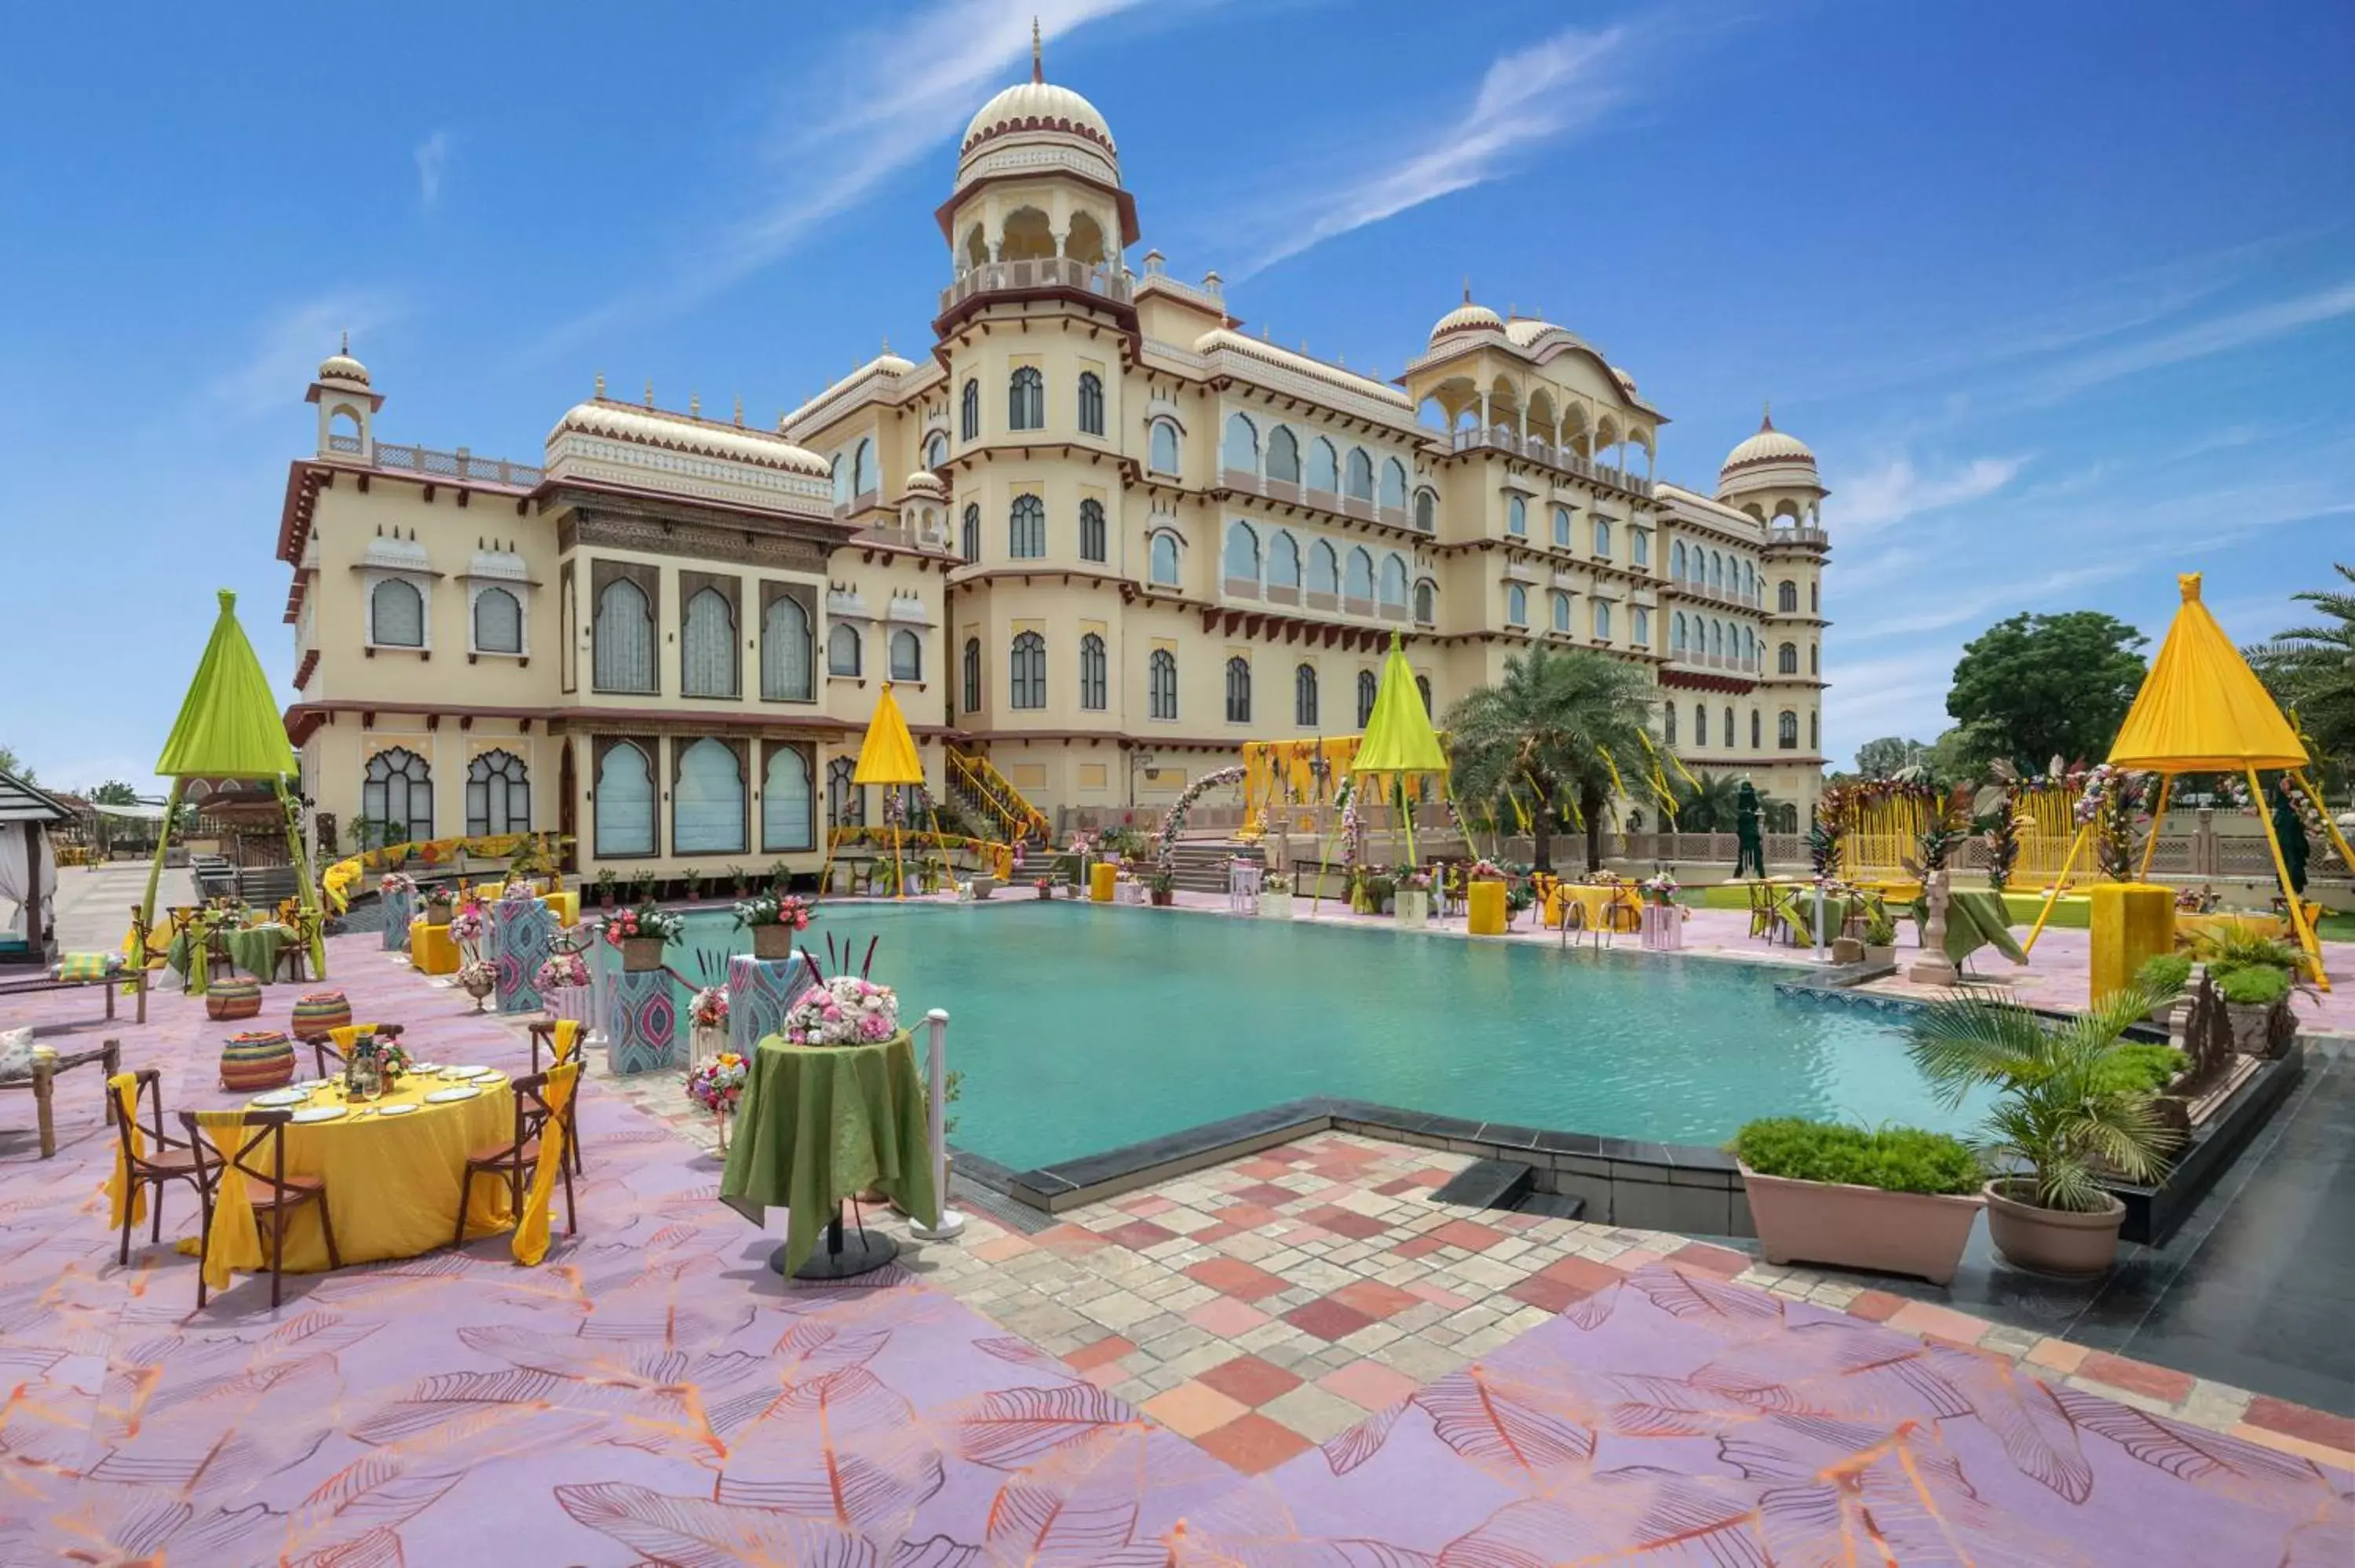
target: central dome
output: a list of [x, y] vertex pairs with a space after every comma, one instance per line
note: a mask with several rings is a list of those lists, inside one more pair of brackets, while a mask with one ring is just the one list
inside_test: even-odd
[[969, 123], [962, 145], [968, 154], [979, 141], [991, 134], [1026, 129], [1067, 131], [1100, 144], [1106, 154], [1117, 156], [1114, 140], [1103, 117], [1089, 101], [1074, 90], [1050, 82], [1023, 82], [1001, 90], [979, 110]]
[[1000, 90], [973, 116], [960, 147], [959, 183], [996, 164], [1028, 174], [1042, 164], [1058, 164], [1119, 183], [1117, 148], [1103, 114], [1077, 91], [1044, 81], [1035, 24], [1031, 80]]

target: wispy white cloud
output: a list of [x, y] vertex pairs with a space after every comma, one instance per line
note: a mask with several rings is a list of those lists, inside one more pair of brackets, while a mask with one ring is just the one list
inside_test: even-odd
[[418, 174], [421, 205], [429, 211], [437, 206], [451, 150], [452, 141], [448, 131], [437, 130], [412, 151]]
[[2326, 288], [2248, 307], [2073, 355], [2034, 372], [2025, 389], [2030, 403], [2055, 402], [2107, 382], [2209, 357], [2274, 340], [2355, 313], [2355, 280], [2348, 280]]
[[1961, 467], [1924, 474], [1906, 457], [1901, 455], [1843, 482], [1843, 499], [1838, 514], [1844, 536], [1868, 533], [1891, 524], [1985, 498], [2008, 485], [2025, 464], [2024, 457], [1981, 457]]
[[302, 389], [314, 376], [321, 360], [336, 350], [343, 334], [361, 334], [390, 319], [395, 312], [389, 300], [370, 292], [351, 291], [288, 305], [257, 326], [247, 350], [226, 369], [205, 384], [200, 394], [204, 409], [216, 416], [239, 420], [282, 411], [290, 401], [299, 401]]
[[1622, 102], [1630, 83], [1618, 69], [1629, 50], [1630, 34], [1625, 26], [1598, 30], [1572, 28], [1492, 62], [1468, 111], [1431, 143], [1409, 149], [1380, 165], [1339, 181], [1327, 198], [1303, 213], [1295, 198], [1288, 204], [1283, 235], [1236, 274], [1244, 278], [1336, 238], [1451, 194], [1487, 183], [1508, 172], [1520, 155], [1595, 124]]

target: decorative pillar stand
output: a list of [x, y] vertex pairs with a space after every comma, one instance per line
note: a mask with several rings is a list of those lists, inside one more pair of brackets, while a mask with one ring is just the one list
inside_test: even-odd
[[667, 969], [632, 971], [616, 969], [606, 980], [602, 1027], [611, 1071], [620, 1075], [662, 1070], [683, 1071], [686, 1064], [672, 978]]
[[1640, 917], [1640, 945], [1646, 950], [1681, 950], [1684, 914], [1682, 909], [1675, 905], [1647, 904], [1642, 907]]
[[749, 1058], [761, 1038], [782, 1033], [784, 1017], [794, 996], [812, 984], [810, 966], [798, 949], [790, 959], [771, 960], [742, 954], [730, 957], [728, 974], [729, 1003], [728, 1049]]
[[954, 1240], [965, 1227], [965, 1219], [949, 1205], [949, 1173], [944, 1128], [945, 1107], [945, 1033], [950, 1015], [943, 1010], [932, 1009], [926, 1014], [929, 1045], [926, 1069], [928, 1090], [928, 1157], [931, 1163], [940, 1223], [928, 1226], [919, 1216], [909, 1215], [911, 1234], [920, 1239], [934, 1241]]
[[2174, 906], [2172, 890], [2163, 885], [2102, 883], [2090, 888], [2091, 955], [2088, 1001], [2094, 1002], [2128, 985], [2147, 959], [2173, 951]]
[[1946, 955], [1945, 946], [1948, 896], [1948, 873], [1943, 870], [1928, 873], [1923, 879], [1923, 893], [1928, 910], [1922, 942], [1922, 956], [1909, 968], [1906, 978], [1918, 984], [1952, 987], [1959, 982], [1959, 971]]
[[505, 899], [492, 908], [486, 947], [495, 972], [497, 1012], [506, 1013], [540, 1011], [544, 1002], [535, 982], [539, 965], [547, 959], [557, 923], [553, 915], [536, 899]]
[[1467, 895], [1467, 932], [1474, 936], [1499, 936], [1505, 933], [1507, 906], [1505, 884], [1501, 881], [1476, 880], [1469, 885]]
[[389, 891], [380, 891], [379, 897], [383, 921], [382, 946], [386, 951], [406, 951], [409, 944], [410, 924], [414, 915], [414, 894], [410, 888], [397, 887]]

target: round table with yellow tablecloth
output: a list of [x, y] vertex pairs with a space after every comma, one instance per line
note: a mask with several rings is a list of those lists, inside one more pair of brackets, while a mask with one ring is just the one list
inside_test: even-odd
[[1640, 903], [1635, 888], [1623, 885], [1587, 885], [1558, 883], [1548, 898], [1547, 925], [1561, 927], [1566, 908], [1576, 906], [1580, 912], [1582, 931], [1636, 930], [1640, 922]]
[[[416, 1256], [451, 1244], [468, 1155], [512, 1141], [516, 1097], [504, 1074], [484, 1081], [492, 1085], [470, 1099], [447, 1104], [426, 1104], [426, 1095], [455, 1086], [437, 1075], [410, 1075], [380, 1099], [351, 1102], [350, 1113], [335, 1120], [289, 1125], [284, 1133], [287, 1173], [323, 1179], [343, 1265]], [[320, 1272], [329, 1267], [316, 1206], [306, 1203], [289, 1216], [284, 1268], [288, 1272]], [[507, 1190], [499, 1181], [478, 1180], [472, 1184], [467, 1226], [469, 1237], [508, 1230], [515, 1224]], [[314, 1090], [306, 1107], [344, 1106], [340, 1082]], [[252, 1169], [267, 1169], [266, 1144], [247, 1160]], [[182, 1242], [182, 1251], [195, 1251], [194, 1238]]]

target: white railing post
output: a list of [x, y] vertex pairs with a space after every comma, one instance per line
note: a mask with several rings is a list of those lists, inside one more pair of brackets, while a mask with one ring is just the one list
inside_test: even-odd
[[928, 1149], [938, 1209], [939, 1225], [929, 1226], [911, 1215], [911, 1234], [923, 1240], [949, 1240], [960, 1235], [965, 1224], [964, 1217], [950, 1208], [945, 1137], [945, 1033], [950, 1014], [943, 1009], [932, 1009], [925, 1015], [929, 1036], [928, 1071]]

